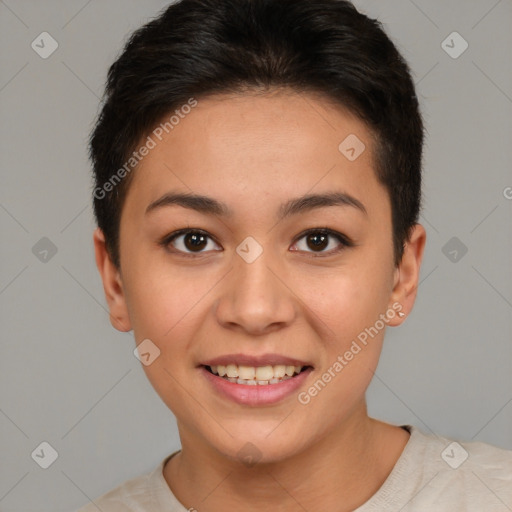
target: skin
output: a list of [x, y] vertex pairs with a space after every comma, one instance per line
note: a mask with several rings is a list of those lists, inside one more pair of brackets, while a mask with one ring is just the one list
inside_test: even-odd
[[[142, 160], [134, 174], [122, 211], [120, 233], [120, 270], [111, 263], [101, 230], [94, 231], [96, 258], [114, 327], [121, 331], [133, 330], [137, 344], [148, 338], [160, 349], [160, 356], [143, 369], [154, 388], [176, 417], [183, 449], [164, 466], [164, 478], [180, 502], [199, 511], [217, 512], [239, 507], [246, 511], [279, 510], [350, 511], [366, 502], [385, 481], [408, 441], [409, 434], [398, 427], [372, 419], [367, 414], [365, 394], [379, 360], [385, 329], [381, 330], [306, 406], [298, 402], [296, 393], [271, 406], [241, 406], [216, 393], [197, 366], [203, 361], [225, 354], [241, 353], [253, 355], [277, 353], [309, 362], [315, 368], [299, 391], [307, 390], [347, 350], [360, 333], [397, 302], [407, 317], [415, 300], [426, 235], [420, 223], [414, 227], [399, 267], [393, 265], [391, 209], [388, 193], [375, 177], [371, 133], [362, 121], [317, 95], [275, 91], [264, 95], [213, 96], [203, 100]], [[280, 204], [305, 194], [334, 192], [348, 193], [363, 203], [367, 214], [352, 206], [331, 206], [314, 209], [277, 221]], [[151, 203], [170, 191], [207, 195], [226, 204], [233, 212], [232, 216], [209, 215], [173, 204], [145, 212]], [[333, 253], [342, 244], [331, 236], [327, 247], [315, 248], [301, 232], [309, 228], [329, 228], [350, 238], [355, 244]], [[209, 237], [198, 252], [180, 236], [166, 248], [158, 242], [172, 232], [188, 227], [206, 231]], [[337, 148], [349, 134], [356, 134], [367, 148], [355, 161], [349, 161]], [[235, 252], [238, 245], [250, 235], [263, 247], [263, 253], [250, 265]], [[238, 452], [249, 441], [262, 454], [258, 464], [248, 467], [240, 462]], [[405, 319], [395, 316], [386, 325], [397, 326]]]

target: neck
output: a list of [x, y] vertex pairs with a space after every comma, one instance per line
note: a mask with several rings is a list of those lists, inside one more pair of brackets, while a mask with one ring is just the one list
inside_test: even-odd
[[218, 512], [237, 507], [249, 512], [276, 510], [283, 512], [294, 511], [298, 509], [350, 511], [365, 503], [381, 486], [393, 468], [409, 438], [409, 434], [404, 430], [368, 417], [364, 403], [360, 410], [340, 426], [293, 456], [279, 462], [255, 465], [248, 467], [224, 457], [209, 445], [203, 443], [186, 430], [179, 429], [183, 450], [173, 457], [164, 468], [164, 477], [177, 499], [187, 507], [214, 512]]

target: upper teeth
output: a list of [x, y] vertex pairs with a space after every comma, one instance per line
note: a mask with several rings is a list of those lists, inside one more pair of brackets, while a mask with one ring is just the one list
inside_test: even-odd
[[222, 365], [214, 366], [210, 366], [212, 372], [222, 377], [226, 376], [230, 378], [239, 378], [245, 380], [268, 381], [275, 378], [282, 378], [286, 376], [290, 377], [296, 374], [300, 373], [302, 367], [298, 366], [282, 365], [254, 367], [233, 364], [229, 364], [226, 366]]

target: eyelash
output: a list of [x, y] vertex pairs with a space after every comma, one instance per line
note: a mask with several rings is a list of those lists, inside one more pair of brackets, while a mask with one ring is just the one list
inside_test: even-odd
[[[314, 257], [323, 257], [338, 253], [347, 248], [355, 246], [355, 245], [349, 238], [342, 234], [328, 228], [314, 228], [305, 231], [298, 235], [294, 243], [294, 245], [303, 238], [311, 234], [317, 234], [331, 236], [340, 242], [341, 245], [336, 249], [325, 252], [319, 252], [301, 251], [297, 250], [296, 252], [309, 252]], [[172, 242], [181, 235], [192, 234], [198, 234], [206, 236], [214, 241], [218, 246], [219, 244], [208, 233], [200, 229], [195, 229], [187, 228], [176, 231], [166, 236], [158, 243], [170, 252], [177, 254], [184, 257], [195, 258], [199, 257], [205, 252], [189, 253], [169, 247]]]

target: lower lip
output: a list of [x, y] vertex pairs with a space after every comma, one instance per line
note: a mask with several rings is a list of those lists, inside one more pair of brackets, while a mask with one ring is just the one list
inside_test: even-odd
[[201, 370], [204, 376], [217, 392], [226, 397], [227, 397], [240, 404], [253, 406], [274, 404], [293, 394], [304, 382], [313, 369], [308, 368], [292, 378], [288, 379], [276, 384], [258, 385], [248, 385], [233, 383], [223, 378], [213, 374], [203, 366]]

